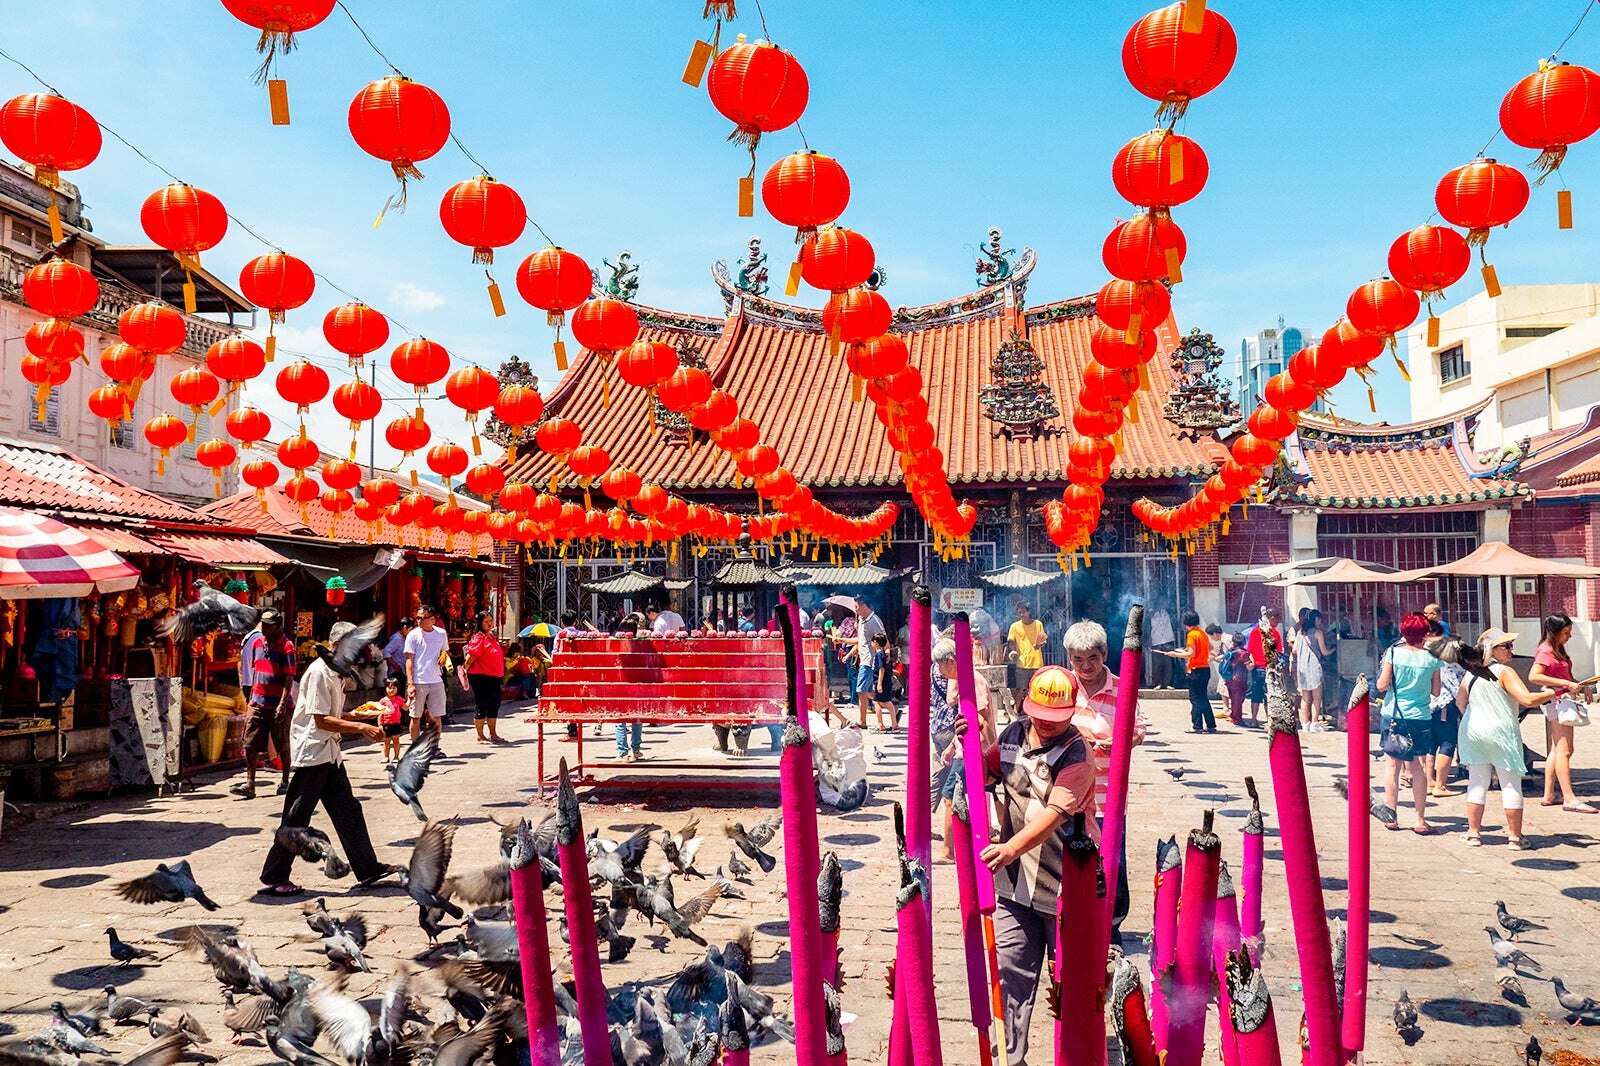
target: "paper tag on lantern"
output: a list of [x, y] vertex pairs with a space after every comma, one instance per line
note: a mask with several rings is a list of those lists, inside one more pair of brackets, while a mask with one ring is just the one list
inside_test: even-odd
[[747, 176], [739, 178], [738, 189], [738, 217], [753, 217], [754, 188], [754, 178]]
[[[225, 394], [212, 403], [208, 409], [208, 415], [213, 418], [223, 410], [231, 393], [225, 393]], [[191, 441], [193, 438], [193, 430], [191, 425]]]
[[282, 79], [269, 79], [267, 85], [271, 118], [271, 124], [281, 126], [290, 124], [290, 116], [286, 82]]
[[802, 273], [802, 264], [798, 259], [791, 264], [785, 286], [785, 294], [792, 297], [797, 296]]
[[1485, 263], [1482, 268], [1482, 273], [1486, 294], [1491, 298], [1498, 298], [1501, 294], [1501, 289], [1495, 268], [1492, 264]]
[[701, 87], [707, 66], [714, 57], [714, 49], [708, 41], [696, 39], [682, 76], [683, 83], [696, 88]]
[[1169, 146], [1169, 180], [1174, 184], [1182, 182], [1184, 175], [1184, 166], [1183, 153], [1179, 146]]
[[1168, 279], [1173, 285], [1182, 282], [1181, 257], [1179, 250], [1175, 247], [1165, 249], [1165, 255], [1168, 273]]
[[49, 194], [49, 203], [47, 213], [53, 243], [60, 243], [64, 238], [64, 234], [59, 207], [56, 197], [54, 188], [51, 188]]
[[482, 456], [481, 442], [480, 438], [476, 432], [472, 437], [472, 453], [474, 457]]
[[1139, 383], [1139, 389], [1144, 390], [1148, 390], [1151, 386], [1147, 364], [1141, 361], [1137, 368]]
[[1440, 340], [1440, 320], [1438, 316], [1430, 315], [1427, 321], [1427, 325], [1426, 342], [1429, 347], [1438, 347]]
[[1182, 32], [1188, 34], [1200, 33], [1204, 25], [1204, 16], [1206, 8], [1205, 0], [1184, 0]]
[[185, 311], [190, 314], [195, 314], [197, 308], [196, 291], [196, 287], [191, 278], [183, 284], [182, 289]]
[[1565, 230], [1573, 228], [1572, 205], [1572, 195], [1570, 190], [1564, 189], [1557, 191], [1558, 223], [1558, 228]]
[[553, 351], [556, 364], [558, 371], [564, 371], [568, 368], [568, 364], [566, 348], [564, 341], [558, 340], [554, 342]]
[[410, 479], [410, 483], [414, 488], [419, 486], [419, 478], [416, 470], [412, 469], [409, 473]]
[[487, 287], [488, 294], [495, 318], [502, 317], [506, 314], [506, 309], [500, 289], [497, 283], [491, 278]]
[[264, 349], [266, 363], [271, 363], [275, 360], [276, 344], [276, 339], [274, 334], [269, 329], [269, 334], [265, 340]]
[[1136, 401], [1131, 398], [1125, 409], [1127, 421], [1130, 425], [1138, 425], [1140, 421], [1139, 405]]

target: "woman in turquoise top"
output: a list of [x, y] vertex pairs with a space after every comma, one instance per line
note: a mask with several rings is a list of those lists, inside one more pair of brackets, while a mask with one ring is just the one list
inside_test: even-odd
[[[1386, 705], [1390, 733], [1409, 738], [1412, 750], [1408, 758], [1416, 820], [1414, 831], [1420, 835], [1431, 835], [1434, 831], [1425, 819], [1428, 785], [1424, 762], [1431, 762], [1437, 746], [1430, 700], [1440, 692], [1440, 661], [1422, 645], [1429, 633], [1428, 620], [1420, 614], [1412, 613], [1403, 617], [1400, 624], [1402, 641], [1384, 653], [1377, 683], [1379, 693], [1394, 692], [1394, 699]], [[1385, 799], [1388, 807], [1398, 813], [1398, 796], [1402, 761], [1390, 755], [1385, 785]], [[1386, 823], [1389, 829], [1400, 828], [1396, 823]]]

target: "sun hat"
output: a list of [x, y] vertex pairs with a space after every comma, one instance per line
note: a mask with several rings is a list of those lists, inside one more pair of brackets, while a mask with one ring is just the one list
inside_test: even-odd
[[1047, 666], [1038, 670], [1030, 681], [1028, 694], [1023, 703], [1023, 710], [1031, 719], [1054, 723], [1068, 723], [1076, 711], [1077, 682], [1070, 672], [1059, 666]]
[[1487, 650], [1499, 645], [1514, 643], [1517, 638], [1516, 634], [1504, 630], [1496, 627], [1491, 627], [1483, 632], [1479, 638], [1478, 642], [1481, 647]]

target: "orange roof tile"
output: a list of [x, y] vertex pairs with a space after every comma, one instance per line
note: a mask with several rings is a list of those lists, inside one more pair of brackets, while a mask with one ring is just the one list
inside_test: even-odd
[[1497, 500], [1531, 497], [1532, 489], [1517, 480], [1473, 476], [1476, 462], [1465, 450], [1465, 420], [1439, 420], [1407, 426], [1365, 426], [1306, 419], [1290, 443], [1290, 455], [1298, 460], [1289, 478], [1278, 485], [1277, 502], [1335, 508], [1383, 509], [1413, 506], [1460, 507]]

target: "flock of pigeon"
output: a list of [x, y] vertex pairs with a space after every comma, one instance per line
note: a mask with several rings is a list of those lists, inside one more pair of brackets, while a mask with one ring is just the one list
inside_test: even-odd
[[[556, 807], [539, 825], [499, 823], [499, 861], [463, 872], [450, 870], [458, 824], [423, 820], [406, 868], [396, 870], [425, 936], [413, 957], [422, 971], [399, 962], [372, 1010], [346, 990], [351, 974], [373, 974], [368, 923], [359, 913], [334, 913], [322, 898], [302, 905], [311, 946], [323, 959], [275, 973], [264, 966], [247, 940], [227, 927], [192, 925], [183, 936], [185, 948], [203, 957], [218, 982], [224, 1021], [235, 1044], [255, 1036], [290, 1066], [469, 1066], [482, 1060], [513, 1066], [529, 1062], [518, 936], [511, 919], [512, 867], [536, 858], [547, 895], [561, 890], [556, 828], [564, 801], [576, 812], [576, 797], [565, 783]], [[745, 899], [741, 886], [777, 867], [769, 847], [781, 824], [774, 814], [749, 827], [736, 821], [725, 826], [728, 857], [709, 874], [702, 872], [707, 841], [694, 818], [677, 831], [642, 829], [623, 841], [589, 833], [585, 843], [598, 932], [612, 964], [628, 958], [641, 922], [663, 952], [673, 939], [704, 949], [665, 985], [618, 983], [611, 991], [608, 1012], [614, 1062], [628, 1066], [706, 1066], [719, 1060], [722, 1047], [794, 1038], [792, 1026], [756, 986], [753, 935], [747, 928], [718, 948], [695, 930], [721, 899]], [[102, 1003], [75, 1015], [58, 1002], [45, 1030], [0, 1043], [0, 1066], [167, 1066], [192, 1046], [211, 1039], [191, 1014], [175, 1005], [146, 1002], [107, 985]], [[139, 905], [193, 902], [208, 912], [219, 909], [184, 860], [115, 886], [120, 898]], [[437, 753], [437, 734], [423, 733], [391, 776], [391, 788], [424, 820], [417, 796]], [[276, 841], [335, 880], [351, 870], [318, 829], [280, 828]], [[575, 998], [562, 962], [553, 977], [566, 1061], [582, 1061]], [[114, 1057], [101, 1043], [108, 1034], [134, 1025], [146, 1028], [154, 1041], [128, 1058]], [[114, 927], [107, 929], [110, 957], [119, 966], [158, 964], [156, 952], [121, 939]], [[691, 898], [680, 899], [677, 884], [690, 881], [706, 886]], [[556, 903], [559, 935], [568, 938], [564, 908]]]

